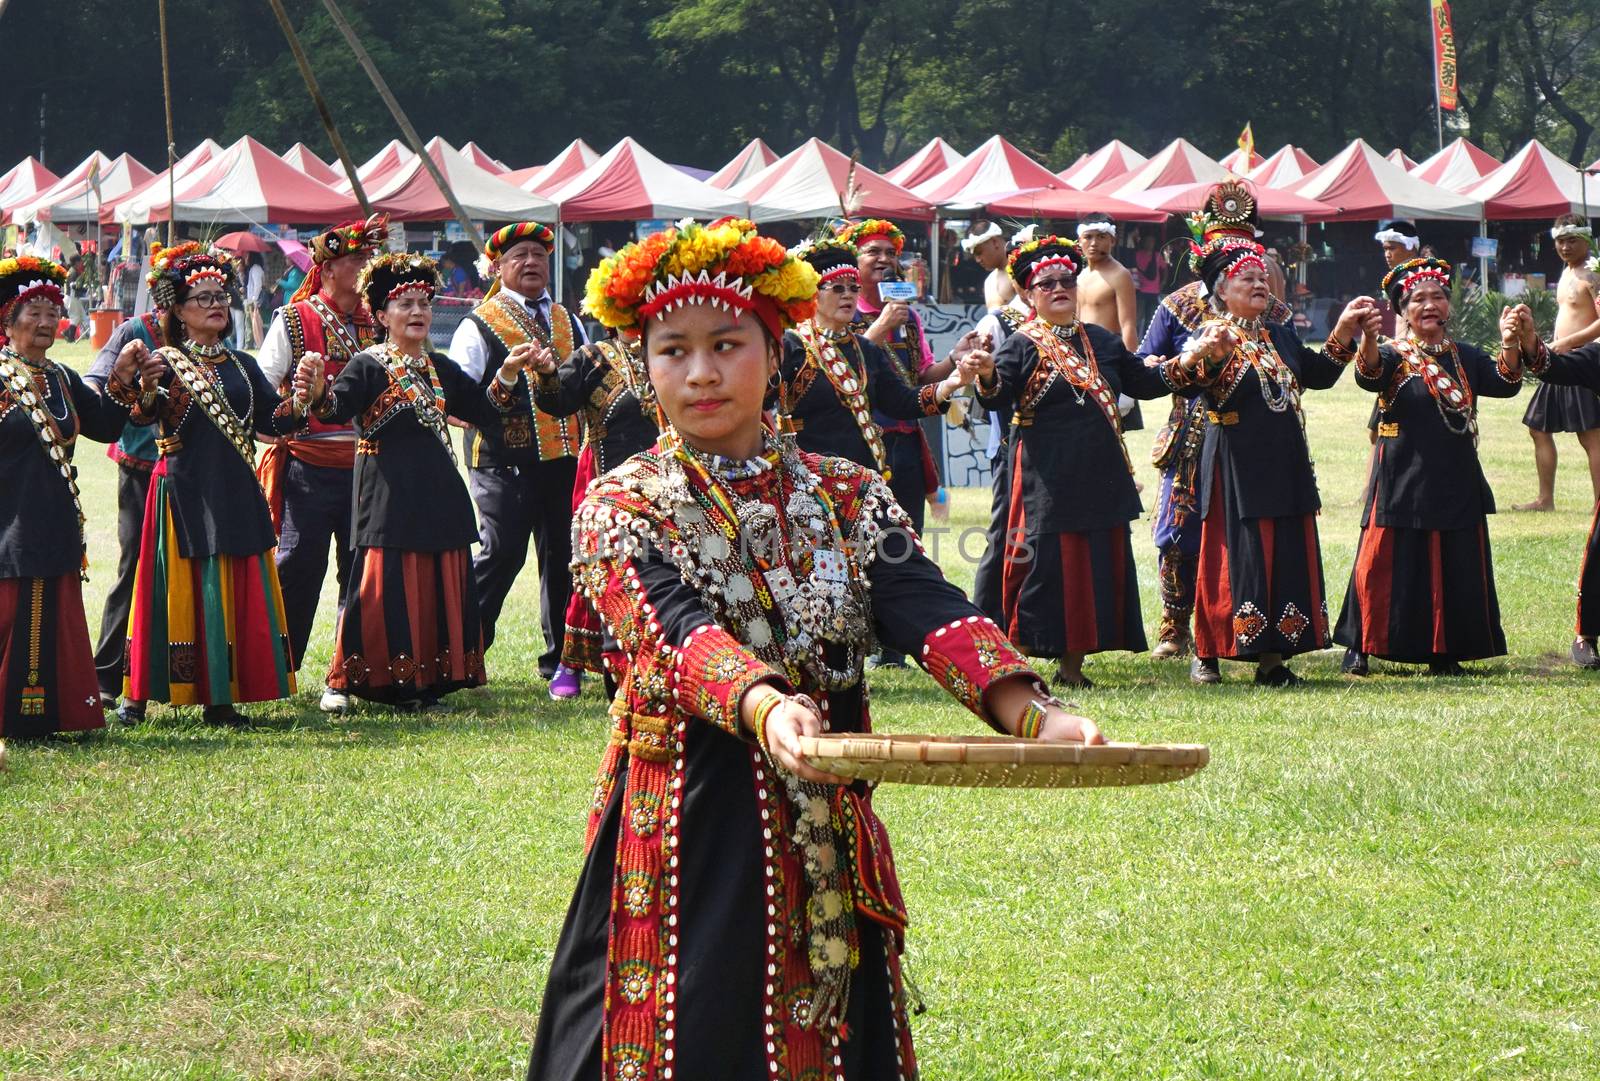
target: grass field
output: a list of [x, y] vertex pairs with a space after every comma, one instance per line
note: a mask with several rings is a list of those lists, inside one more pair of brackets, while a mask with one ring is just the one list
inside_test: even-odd
[[[1565, 438], [1557, 514], [1502, 514], [1490, 521], [1511, 656], [1454, 681], [1383, 667], [1365, 683], [1341, 679], [1333, 651], [1295, 662], [1311, 686], [1288, 693], [1252, 689], [1246, 668], [1226, 666], [1221, 688], [1192, 689], [1181, 664], [1118, 655], [1089, 661], [1098, 688], [1078, 698], [1112, 738], [1208, 742], [1212, 767], [1184, 784], [1125, 792], [880, 791], [912, 917], [908, 966], [928, 1005], [914, 1027], [927, 1079], [1508, 1079], [1590, 1081], [1600, 1073], [1600, 680], [1566, 664], [1580, 551], [1593, 502], [1574, 440]], [[520, 1076], [549, 960], [579, 863], [583, 815], [607, 726], [596, 686], [575, 704], [551, 704], [534, 672], [537, 591], [531, 566], [506, 612], [486, 689], [457, 696], [455, 713], [418, 719], [365, 710], [336, 725], [315, 711], [331, 641], [331, 579], [297, 699], [255, 708], [256, 730], [223, 733], [156, 709], [146, 726], [74, 741], [12, 746], [0, 799], [0, 1076], [19, 1079], [508, 1079]], [[1307, 399], [1323, 499], [1322, 543], [1335, 616], [1355, 543], [1370, 398], [1350, 382]], [[978, 724], [915, 672], [872, 674], [881, 729], [976, 732]], [[1503, 506], [1531, 495], [1533, 469], [1519, 401], [1485, 403], [1482, 455]], [[113, 468], [93, 444], [79, 453], [91, 532], [90, 627], [115, 560]], [[1144, 525], [1135, 529], [1148, 620], [1154, 626], [1153, 554]], [[964, 490], [954, 500], [955, 527], [981, 523], [988, 494]], [[1130, 436], [1135, 461], [1148, 463], [1149, 430]], [[971, 568], [947, 558], [947, 573], [970, 586]]]

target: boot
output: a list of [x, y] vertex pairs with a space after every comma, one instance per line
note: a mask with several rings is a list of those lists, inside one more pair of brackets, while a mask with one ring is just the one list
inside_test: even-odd
[[1158, 628], [1158, 643], [1152, 651], [1152, 656], [1157, 659], [1168, 659], [1182, 657], [1189, 653], [1191, 646], [1190, 621], [1191, 612], [1187, 610], [1164, 609]]

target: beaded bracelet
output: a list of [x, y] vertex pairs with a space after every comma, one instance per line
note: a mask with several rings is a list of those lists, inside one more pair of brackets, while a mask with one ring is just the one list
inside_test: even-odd
[[1038, 739], [1050, 707], [1054, 706], [1065, 710], [1069, 707], [1053, 695], [1042, 681], [1034, 680], [1033, 685], [1036, 696], [1027, 703], [1019, 720], [1017, 734], [1018, 738]]
[[751, 724], [751, 728], [757, 743], [765, 751], [769, 750], [766, 732], [766, 727], [770, 714], [780, 702], [784, 701], [786, 696], [781, 693], [776, 693], [765, 697], [758, 703], [753, 712]]

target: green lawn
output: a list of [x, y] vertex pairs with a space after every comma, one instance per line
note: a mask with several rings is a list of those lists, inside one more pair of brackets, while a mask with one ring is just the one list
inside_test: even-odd
[[[1593, 503], [1574, 441], [1565, 438], [1558, 514], [1502, 514], [1491, 522], [1511, 657], [1445, 682], [1390, 668], [1359, 684], [1339, 677], [1335, 652], [1297, 661], [1312, 685], [1297, 692], [1256, 691], [1236, 666], [1219, 689], [1191, 689], [1182, 664], [1103, 656], [1088, 666], [1100, 686], [1079, 700], [1113, 738], [1210, 743], [1212, 767], [1181, 785], [1126, 791], [1024, 792], [885, 789], [879, 794], [913, 915], [909, 967], [928, 1004], [915, 1029], [928, 1079], [1592, 1079], [1600, 1076], [1600, 679], [1565, 664], [1581, 545]], [[491, 687], [458, 696], [456, 713], [419, 720], [370, 710], [331, 725], [314, 708], [331, 643], [332, 582], [297, 699], [260, 708], [252, 732], [218, 732], [156, 709], [145, 727], [79, 740], [12, 746], [0, 783], [0, 1076], [15, 1079], [508, 1079], [520, 1076], [548, 962], [579, 863], [583, 817], [607, 725], [595, 687], [576, 704], [552, 705], [533, 676], [537, 594], [531, 568], [519, 584], [490, 663]], [[1321, 537], [1335, 616], [1354, 548], [1370, 398], [1349, 382], [1308, 400], [1325, 506]], [[977, 731], [920, 672], [873, 674], [880, 728], [903, 731]], [[1503, 505], [1531, 495], [1532, 463], [1518, 401], [1486, 403], [1482, 452]], [[91, 532], [90, 627], [115, 558], [113, 469], [96, 446], [79, 453]], [[1153, 557], [1144, 525], [1135, 529], [1148, 619], [1154, 627]], [[987, 514], [987, 492], [958, 493], [953, 523], [974, 526]], [[1136, 462], [1148, 462], [1149, 429], [1129, 438]], [[947, 557], [948, 573], [967, 586], [971, 570]]]

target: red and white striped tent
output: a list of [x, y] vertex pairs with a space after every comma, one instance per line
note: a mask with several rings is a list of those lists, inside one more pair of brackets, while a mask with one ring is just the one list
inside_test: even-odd
[[473, 141], [469, 141], [460, 148], [460, 152], [467, 160], [488, 172], [497, 175], [502, 175], [510, 172], [509, 167], [503, 162], [491, 156]]
[[1244, 149], [1236, 147], [1233, 151], [1216, 160], [1225, 168], [1242, 177], [1261, 165], [1266, 160], [1252, 149], [1247, 159]]
[[1098, 187], [1124, 176], [1145, 164], [1148, 159], [1119, 140], [1113, 140], [1098, 150], [1082, 158], [1071, 167], [1059, 174], [1061, 180], [1072, 187], [1084, 190]]
[[746, 201], [694, 178], [662, 160], [629, 137], [621, 140], [600, 158], [550, 195], [559, 210], [559, 221], [595, 221], [691, 217], [710, 218], [747, 213]]
[[[850, 158], [814, 136], [789, 154], [730, 190], [730, 194], [749, 202], [751, 219], [758, 222], [832, 217], [846, 214], [840, 199], [852, 174]], [[849, 214], [898, 219], [931, 220], [934, 216], [933, 205], [858, 163], [853, 172], [853, 183], [860, 196], [860, 205], [850, 209]]]
[[600, 155], [580, 138], [574, 140], [549, 162], [544, 165], [509, 172], [502, 178], [524, 190], [546, 197], [597, 161]]
[[[387, 144], [365, 162], [357, 167], [357, 174], [369, 199], [373, 190], [384, 183], [398, 170], [416, 158], [415, 152], [396, 139], [392, 139]], [[336, 190], [346, 193], [354, 192], [348, 177], [341, 177], [334, 186]]]
[[1459, 137], [1410, 171], [1413, 176], [1451, 191], [1462, 192], [1502, 165], [1500, 161], [1462, 137]]
[[1272, 188], [1288, 188], [1319, 167], [1317, 163], [1303, 150], [1290, 144], [1286, 144], [1270, 155], [1248, 174], [1248, 179], [1263, 187]]
[[[451, 187], [456, 199], [469, 218], [479, 221], [508, 222], [524, 220], [555, 221], [555, 204], [543, 197], [526, 191], [477, 166], [444, 140], [436, 136], [423, 148]], [[366, 191], [373, 208], [389, 213], [396, 220], [440, 221], [454, 218], [452, 209], [420, 158], [414, 156]]]
[[286, 162], [306, 175], [325, 184], [334, 185], [345, 179], [343, 171], [334, 167], [319, 157], [302, 142], [298, 142], [281, 156]]
[[759, 137], [750, 141], [737, 155], [707, 180], [707, 184], [720, 189], [729, 190], [743, 183], [779, 160], [779, 156]]
[[1600, 201], [1600, 186], [1591, 179], [1587, 184], [1581, 171], [1535, 140], [1463, 193], [1466, 197], [1482, 201], [1484, 217], [1491, 219], [1551, 218], [1568, 213], [1586, 214], [1587, 208]]
[[[216, 224], [264, 225], [269, 223], [320, 224], [353, 218], [360, 209], [352, 197], [301, 173], [255, 139], [247, 135], [177, 181], [172, 213], [178, 220]], [[119, 220], [135, 225], [168, 220], [169, 204], [164, 192], [149, 189], [127, 206], [117, 208]]]
[[1137, 203], [1133, 196], [1153, 189], [1200, 183], [1214, 184], [1235, 175], [1185, 139], [1179, 137], [1145, 162], [1125, 175], [1109, 179], [1097, 186], [1097, 190], [1107, 191], [1119, 198]]
[[13, 222], [26, 223], [37, 219], [58, 224], [70, 222], [95, 222], [103, 206], [123, 196], [153, 176], [150, 170], [126, 153], [111, 160], [96, 151], [70, 173], [34, 197], [9, 209], [7, 213]]
[[[169, 170], [164, 169], [119, 199], [107, 201], [100, 211], [100, 222], [107, 223], [131, 220], [124, 214], [133, 212], [137, 221], [149, 221], [148, 208], [158, 201], [165, 205], [172, 187], [168, 182]], [[208, 137], [176, 161], [170, 172], [180, 182], [195, 169], [203, 166], [225, 151], [222, 146]], [[144, 210], [134, 210], [142, 206]]]
[[934, 137], [915, 153], [883, 174], [889, 181], [909, 190], [951, 168], [962, 160], [962, 155], [940, 137]]
[[1418, 163], [1408, 155], [1401, 148], [1395, 148], [1386, 155], [1388, 160], [1410, 172], [1417, 169]]
[[1294, 193], [1322, 202], [1334, 209], [1326, 220], [1376, 220], [1385, 218], [1478, 220], [1481, 214], [1479, 201], [1423, 181], [1387, 159], [1363, 140], [1357, 139], [1338, 154], [1288, 189]]
[[953, 208], [968, 208], [985, 206], [994, 200], [1022, 192], [1042, 188], [1060, 188], [1065, 186], [1055, 174], [997, 134], [986, 141], [958, 164], [935, 177], [912, 188], [913, 194], [935, 205]]
[[30, 200], [59, 181], [59, 177], [31, 155], [0, 176], [0, 220], [4, 220], [3, 212], [10, 207]]

